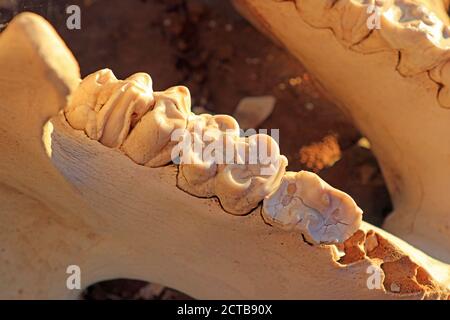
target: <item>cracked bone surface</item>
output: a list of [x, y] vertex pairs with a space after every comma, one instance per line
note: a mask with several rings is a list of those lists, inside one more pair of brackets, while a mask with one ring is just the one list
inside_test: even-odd
[[[68, 49], [48, 23], [36, 14], [24, 13], [17, 16], [0, 35], [0, 68], [4, 81], [0, 81], [0, 147], [2, 151], [0, 168], [0, 297], [17, 299], [76, 298], [80, 291], [67, 289], [67, 267], [75, 264], [81, 268], [81, 287], [85, 288], [94, 282], [116, 278], [134, 278], [160, 283], [180, 290], [196, 298], [264, 299], [338, 298], [343, 299], [398, 299], [447, 298], [450, 287], [450, 268], [388, 233], [364, 222], [356, 233], [340, 245], [309, 245], [296, 233], [270, 227], [255, 213], [242, 216], [228, 214], [212, 199], [199, 199], [177, 188], [177, 167], [172, 164], [156, 168], [136, 164], [117, 147], [112, 148], [87, 136], [84, 124], [98, 116], [90, 103], [84, 110], [89, 117], [80, 116], [79, 130], [72, 129], [61, 110], [77, 95], [71, 95], [81, 82], [78, 64]], [[129, 121], [116, 117], [112, 125], [111, 141], [116, 140]], [[380, 286], [369, 287], [367, 271], [380, 267]], [[132, 107], [125, 104], [114, 104], [126, 119]], [[152, 104], [150, 98], [141, 104], [143, 111]], [[144, 82], [132, 86], [149, 85], [149, 78], [143, 75]], [[141, 120], [152, 111], [148, 109]]]
[[279, 189], [265, 199], [262, 209], [262, 215], [266, 222], [288, 229], [295, 229], [299, 230], [309, 239], [316, 243], [342, 243], [355, 233], [359, 228], [362, 218], [362, 211], [356, 204], [350, 196], [339, 190], [332, 187], [315, 174], [310, 172], [302, 171], [297, 173], [293, 172], [288, 172], [283, 179]]
[[[286, 48], [302, 62], [338, 106], [352, 119], [363, 135], [369, 139], [373, 150], [379, 162], [393, 202], [394, 210], [385, 221], [385, 228], [435, 257], [450, 262], [450, 182], [449, 156], [450, 152], [450, 93], [448, 86], [450, 80], [448, 27], [449, 23], [447, 12], [449, 1], [437, 0], [395, 0], [391, 1], [319, 0], [278, 1], [270, 0], [235, 0], [236, 7], [259, 28]], [[377, 16], [370, 5], [375, 3], [380, 6]]]

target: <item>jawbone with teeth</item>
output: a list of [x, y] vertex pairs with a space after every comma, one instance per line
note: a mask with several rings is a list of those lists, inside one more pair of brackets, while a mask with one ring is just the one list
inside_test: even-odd
[[[112, 278], [132, 278], [158, 282], [183, 291], [197, 298], [240, 298], [267, 299], [320, 298], [399, 299], [449, 298], [450, 274], [448, 265], [435, 260], [388, 233], [361, 221], [361, 211], [349, 196], [331, 187], [314, 174], [306, 172], [285, 173], [286, 159], [280, 155], [277, 143], [268, 135], [239, 136], [237, 123], [229, 116], [193, 115], [190, 111], [189, 91], [183, 87], [175, 87], [162, 92], [152, 92], [150, 76], [137, 74], [125, 80], [117, 80], [110, 70], [102, 70], [80, 81], [77, 62], [49, 24], [34, 14], [25, 13], [17, 16], [0, 36], [0, 69], [6, 81], [0, 82], [0, 145], [3, 157], [0, 163], [0, 244], [0, 296], [7, 298], [49, 298], [76, 297], [78, 290], [69, 290], [66, 285], [68, 266], [75, 264], [82, 270], [82, 286]], [[177, 145], [170, 137], [180, 128], [194, 135], [196, 126], [212, 129], [208, 142], [220, 141], [221, 136], [234, 152], [230, 158], [236, 163], [221, 163], [200, 157], [196, 150], [185, 149], [187, 158], [198, 158], [198, 163], [166, 164], [172, 160], [171, 152]], [[380, 270], [380, 286], [373, 291], [367, 287], [368, 269], [379, 266]], [[255, 145], [266, 147], [271, 161], [259, 156], [251, 161], [247, 156]], [[263, 201], [264, 219], [278, 228], [269, 228], [256, 213], [242, 216]], [[229, 215], [212, 201], [195, 197], [176, 187], [180, 186], [195, 195], [217, 196]], [[311, 246], [301, 240], [300, 232], [319, 244]], [[283, 232], [284, 227], [294, 232]]]

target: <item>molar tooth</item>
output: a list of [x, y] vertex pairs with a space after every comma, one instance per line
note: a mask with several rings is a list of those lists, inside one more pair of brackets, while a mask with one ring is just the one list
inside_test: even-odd
[[[247, 213], [258, 205], [263, 198], [278, 186], [287, 164], [287, 159], [279, 154], [279, 147], [273, 139], [266, 135], [255, 135], [248, 138], [239, 137], [239, 127], [236, 121], [230, 116], [220, 115], [213, 116], [204, 114], [199, 116], [192, 116], [188, 128], [193, 137], [192, 141], [197, 141], [200, 145], [200, 150], [195, 150], [191, 143], [184, 153], [179, 167], [178, 186], [184, 190], [196, 196], [207, 197], [217, 196], [225, 210], [233, 214], [241, 215]], [[254, 163], [250, 163], [250, 146], [254, 147], [255, 145], [268, 146], [270, 160], [275, 159], [272, 163], [262, 163], [258, 157], [254, 157]], [[215, 147], [216, 155], [211, 159], [202, 159], [209, 147]], [[205, 140], [203, 137], [205, 131], [211, 139]], [[194, 158], [197, 162], [191, 163]]]
[[[216, 162], [211, 159], [204, 159], [204, 150], [210, 146], [222, 142], [222, 148], [225, 149], [227, 144], [232, 144], [232, 139], [239, 136], [239, 126], [232, 117], [224, 115], [217, 115], [203, 114], [199, 115], [191, 115], [188, 126], [188, 132], [190, 139], [188, 148], [183, 148], [182, 161], [179, 167], [178, 186], [192, 194], [201, 197], [211, 197], [215, 195], [214, 186], [214, 178], [217, 174], [218, 166]], [[205, 135], [209, 139], [204, 139]]]
[[[245, 214], [254, 208], [269, 194], [278, 187], [283, 176], [287, 165], [287, 160], [284, 156], [280, 155], [278, 144], [270, 136], [263, 134], [256, 134], [246, 138], [240, 138], [239, 142], [243, 144], [246, 156], [243, 163], [233, 164], [220, 164], [215, 183], [216, 194], [219, 198], [224, 209], [233, 214]], [[267, 159], [260, 159], [261, 151], [259, 148], [264, 146], [268, 148]], [[252, 154], [257, 152], [254, 163], [252, 163]], [[259, 146], [257, 151], [250, 149], [255, 146]]]
[[[316, 174], [304, 171], [297, 172], [287, 172], [283, 178], [280, 187], [264, 199], [262, 214], [265, 221], [288, 230], [296, 229], [303, 233], [306, 238], [316, 243], [341, 243], [351, 236], [359, 227], [362, 220], [362, 211], [355, 203], [351, 197], [341, 191], [334, 188], [318, 177]], [[284, 204], [284, 197], [288, 195], [299, 201]], [[297, 187], [296, 192], [292, 195], [288, 187], [294, 183]]]
[[[107, 120], [100, 128], [103, 128], [100, 142], [109, 147], [118, 147], [122, 144], [129, 132], [154, 103], [151, 77], [143, 73], [131, 76], [125, 80], [125, 85], [119, 90], [120, 94], [118, 98], [113, 100], [112, 106], [107, 117], [100, 117]], [[100, 116], [106, 108], [106, 106], [99, 111]]]
[[97, 101], [99, 96], [106, 86], [117, 83], [118, 81], [110, 69], [103, 69], [89, 75], [81, 81], [78, 87], [69, 98], [68, 105], [65, 110], [65, 116], [69, 123], [74, 129], [81, 130], [85, 130], [87, 135], [94, 140], [97, 135], [97, 118], [96, 111]]
[[189, 90], [185, 87], [181, 86], [177, 86], [168, 89], [163, 92], [154, 92], [155, 101], [153, 108], [144, 115], [126, 138], [121, 149], [127, 155], [136, 163], [152, 167], [156, 167], [164, 165], [172, 161], [171, 156], [172, 149], [178, 142], [170, 140], [172, 133], [178, 129], [186, 129], [188, 118], [191, 114], [190, 107], [191, 102]]
[[98, 140], [103, 144], [109, 147], [119, 147], [124, 140], [130, 129], [150, 107], [153, 103], [152, 81], [149, 75], [142, 73], [135, 74], [125, 80], [117, 80], [111, 70], [107, 69], [103, 69], [88, 76], [82, 81], [71, 97], [68, 106], [65, 111], [66, 118], [72, 127], [79, 130], [84, 130], [91, 139]]

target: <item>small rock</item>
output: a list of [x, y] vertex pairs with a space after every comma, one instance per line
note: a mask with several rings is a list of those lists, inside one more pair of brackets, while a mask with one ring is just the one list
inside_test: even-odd
[[246, 97], [241, 100], [238, 105], [233, 115], [233, 116], [238, 122], [241, 128], [245, 129], [256, 128], [270, 116], [273, 111], [276, 102], [276, 98], [272, 96], [259, 96], [257, 97]]
[[308, 111], [312, 111], [315, 107], [313, 103], [311, 102], [307, 102], [305, 105], [305, 107]]
[[400, 292], [401, 289], [399, 285], [395, 283], [392, 283], [390, 287], [391, 291], [391, 292], [395, 292], [396, 293]]
[[367, 138], [363, 137], [358, 140], [357, 145], [362, 148], [368, 149], [372, 148], [371, 147], [370, 141]]
[[212, 29], [216, 27], [217, 26], [217, 22], [215, 20], [211, 20], [208, 22], [208, 26]]
[[300, 77], [296, 77], [294, 78], [290, 78], [289, 80], [289, 84], [292, 86], [296, 86], [301, 84], [302, 82], [302, 78]]

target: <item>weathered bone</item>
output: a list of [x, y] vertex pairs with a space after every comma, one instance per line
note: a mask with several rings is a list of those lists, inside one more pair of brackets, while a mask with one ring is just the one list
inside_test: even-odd
[[[120, 277], [134, 278], [158, 282], [183, 291], [197, 298], [409, 298], [447, 298], [450, 285], [450, 266], [436, 261], [391, 235], [363, 222], [356, 241], [347, 240], [344, 256], [353, 249], [353, 242], [369, 249], [357, 259], [350, 259], [344, 264], [337, 247], [330, 245], [311, 246], [303, 241], [299, 235], [267, 226], [259, 215], [236, 216], [225, 213], [213, 200], [194, 197], [176, 187], [176, 166], [170, 165], [160, 168], [151, 168], [137, 164], [120, 152], [87, 137], [84, 131], [72, 129], [63, 114], [57, 114], [67, 103], [67, 98], [80, 82], [77, 63], [53, 30], [43, 19], [33, 14], [26, 13], [17, 16], [0, 36], [0, 69], [5, 80], [0, 83], [0, 145], [3, 157], [0, 163], [0, 269], [0, 298], [50, 298], [75, 297], [79, 292], [66, 288], [66, 268], [73, 263], [81, 267], [82, 288], [96, 281]], [[380, 265], [383, 282], [379, 288], [368, 289], [368, 269]], [[398, 265], [408, 267], [406, 274]]]

